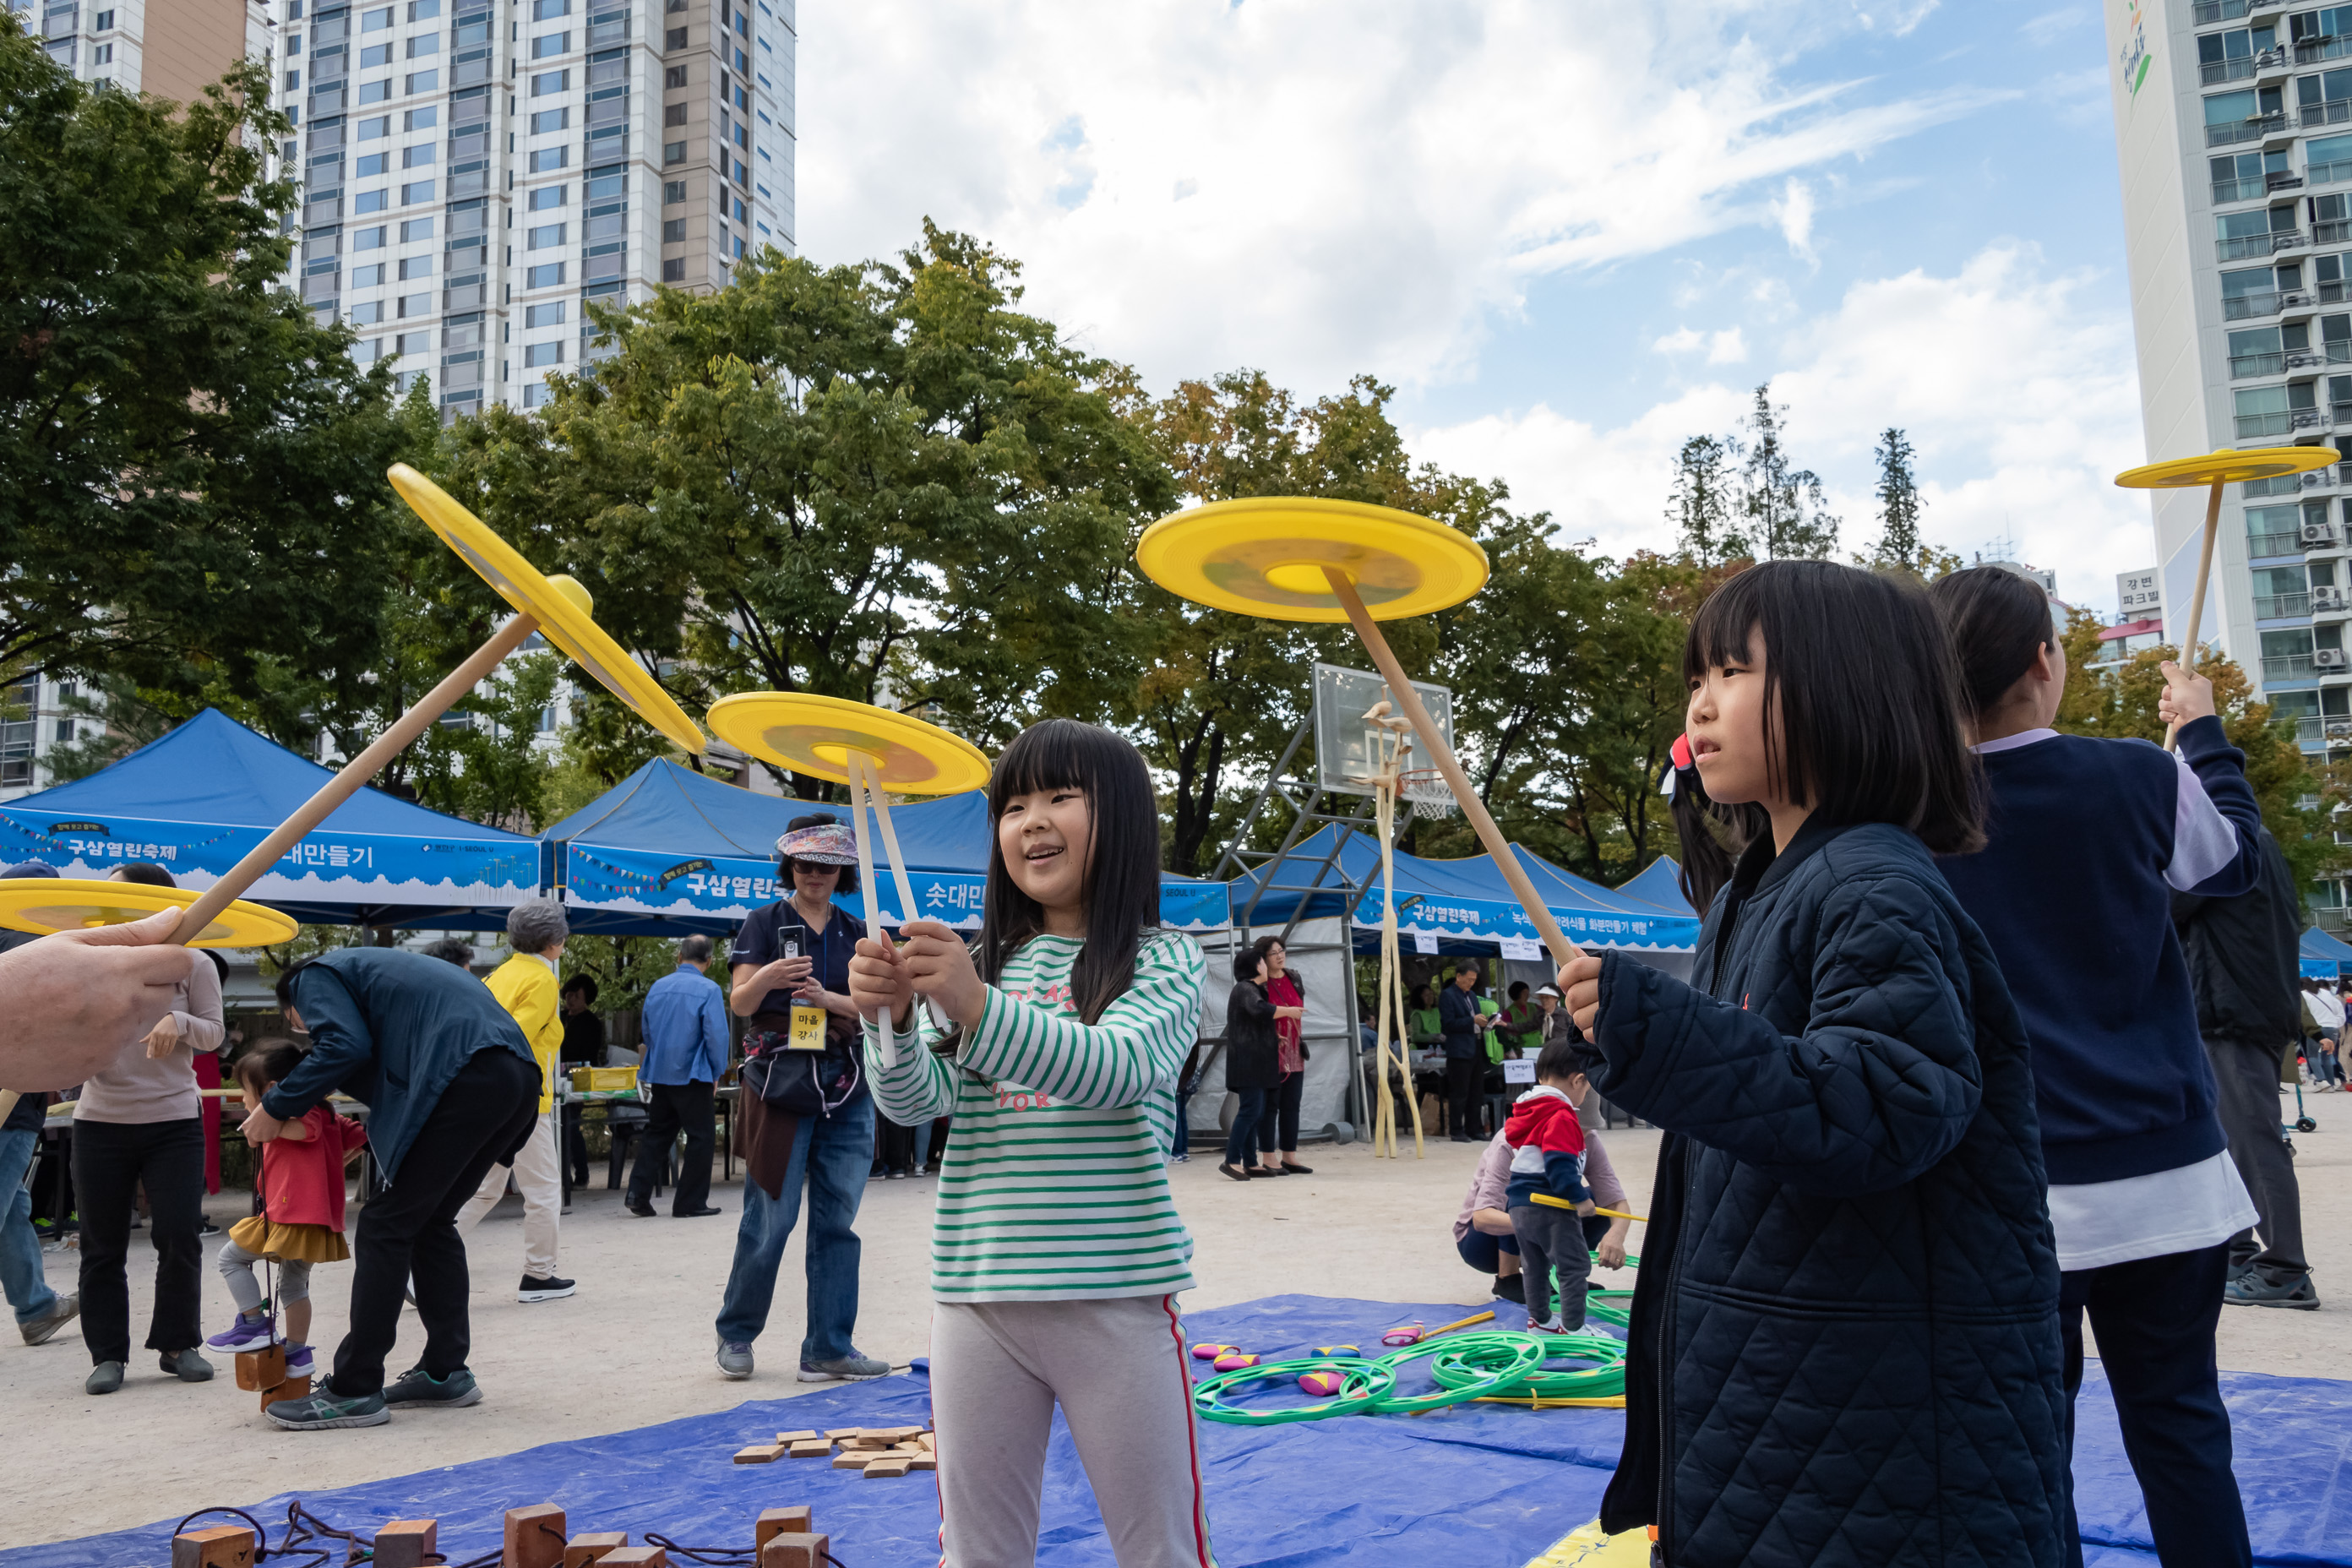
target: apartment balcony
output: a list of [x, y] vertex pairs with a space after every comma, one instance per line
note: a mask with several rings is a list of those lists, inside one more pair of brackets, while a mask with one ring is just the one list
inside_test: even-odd
[[2274, 8], [2284, 0], [2197, 0], [2192, 8], [2193, 25], [2201, 26], [2242, 18], [2261, 10]]
[[2211, 202], [2217, 206], [2266, 199], [2271, 188], [2263, 176], [2211, 182]]
[[[2219, 260], [2227, 261], [2261, 258], [2303, 247], [2310, 241], [2300, 231], [2285, 230], [2259, 235], [2217, 239], [2217, 253]], [[2352, 223], [2314, 225], [2314, 235], [2323, 242], [2330, 238], [2340, 239], [2352, 236]], [[2319, 232], [2326, 229], [2343, 231], [2333, 235], [2323, 235]]]
[[2243, 379], [2284, 374], [2288, 355], [2282, 353], [2260, 353], [2229, 357], [2229, 374], [2231, 379]]
[[2225, 297], [2223, 300], [2224, 318], [2231, 321], [2247, 320], [2279, 314], [2284, 308], [2292, 291], [2269, 290]]
[[2296, 113], [2301, 129], [2309, 130], [2352, 122], [2352, 98], [2327, 100], [2320, 103], [2301, 106]]
[[2314, 678], [2316, 673], [2311, 654], [2302, 654], [2262, 657], [2263, 678], [2267, 682], [2293, 679], [2306, 679]]
[[2269, 136], [2286, 133], [2286, 113], [2282, 110], [2236, 121], [2208, 125], [2206, 129], [2206, 145], [2212, 148], [2259, 142]]
[[[2241, 440], [2273, 439], [2286, 437], [2299, 430], [2318, 428], [2326, 422], [2327, 415], [2315, 406], [2308, 406], [2233, 416], [2234, 434]], [[2352, 404], [2333, 405], [2339, 420], [2352, 422]]]
[[2308, 182], [2313, 187], [2352, 182], [2352, 160], [2336, 160], [2328, 163], [2310, 164], [2307, 171]]
[[2298, 40], [2293, 47], [2294, 64], [2307, 65], [2328, 60], [2352, 57], [2352, 36], [2323, 36]]
[[2297, 532], [2291, 531], [2251, 533], [2247, 536], [2247, 550], [2251, 560], [2300, 554], [2305, 548]]
[[2308, 617], [2312, 612], [2312, 596], [2308, 592], [2282, 595], [2258, 595], [2252, 598], [2257, 620]]
[[2200, 80], [2202, 85], [2210, 86], [2242, 80], [2253, 79], [2259, 75], [2287, 68], [2293, 63], [2288, 49], [2274, 47], [2269, 50], [2233, 58], [2200, 65]]

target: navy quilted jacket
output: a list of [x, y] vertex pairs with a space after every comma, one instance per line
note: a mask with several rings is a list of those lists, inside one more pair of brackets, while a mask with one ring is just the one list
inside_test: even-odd
[[1606, 1100], [1664, 1130], [1632, 1317], [1626, 1446], [1601, 1512], [1611, 1531], [1654, 1523], [1672, 1568], [1802, 1564], [1933, 1568], [2058, 1563], [2064, 1554], [2063, 1419], [2055, 1264], [2025, 1037], [1990, 949], [1916, 837], [1890, 825], [1808, 825], [1777, 859], [1769, 837], [1751, 847], [1706, 919], [1694, 972], [1706, 992], [1612, 953], [1605, 960], [1589, 1071]]

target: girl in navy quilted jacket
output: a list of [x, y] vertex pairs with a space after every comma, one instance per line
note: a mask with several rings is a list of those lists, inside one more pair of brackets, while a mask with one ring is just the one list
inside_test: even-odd
[[1704, 605], [1686, 642], [1688, 767], [1675, 784], [1687, 890], [1706, 912], [1690, 984], [1616, 952], [1574, 960], [1559, 975], [1594, 1087], [1612, 1103], [1664, 1129], [1631, 1322], [1626, 1443], [1601, 1512], [1612, 1532], [1654, 1525], [1662, 1561], [1677, 1568], [1752, 1563], [1938, 1567], [2062, 1563], [2066, 1506], [2057, 1289], [2026, 1038], [1989, 945], [1946, 884], [1934, 858], [1981, 844], [1979, 775], [1963, 742], [1958, 678], [1948, 645], [1924, 595], [1908, 582], [1824, 563], [1771, 562], [1736, 575]]

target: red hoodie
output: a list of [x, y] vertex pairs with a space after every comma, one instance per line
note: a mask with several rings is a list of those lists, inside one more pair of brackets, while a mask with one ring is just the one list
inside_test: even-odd
[[1591, 1195], [1584, 1181], [1585, 1139], [1580, 1120], [1565, 1094], [1557, 1089], [1540, 1084], [1517, 1100], [1504, 1128], [1504, 1138], [1514, 1152], [1505, 1207], [1526, 1205], [1531, 1193], [1541, 1192], [1575, 1204], [1589, 1200]]

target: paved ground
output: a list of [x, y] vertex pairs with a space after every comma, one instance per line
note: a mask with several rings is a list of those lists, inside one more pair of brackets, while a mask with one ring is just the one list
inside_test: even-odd
[[[80, 1393], [88, 1359], [75, 1336], [33, 1350], [0, 1342], [0, 1405], [10, 1412], [9, 1472], [17, 1496], [41, 1503], [0, 1516], [0, 1548], [134, 1525], [210, 1503], [247, 1502], [289, 1488], [328, 1488], [790, 1394], [802, 1316], [796, 1291], [782, 1290], [754, 1381], [729, 1384], [712, 1370], [710, 1328], [731, 1253], [740, 1186], [719, 1184], [713, 1198], [727, 1213], [702, 1221], [635, 1220], [602, 1188], [581, 1194], [563, 1231], [562, 1270], [582, 1281], [576, 1298], [527, 1307], [512, 1300], [520, 1252], [520, 1203], [510, 1198], [475, 1235], [474, 1366], [488, 1394], [483, 1405], [356, 1432], [299, 1436], [271, 1429], [218, 1358], [222, 1374], [208, 1385], [182, 1385], [141, 1359], [121, 1394], [95, 1400]], [[1420, 1160], [1374, 1161], [1363, 1147], [1307, 1149], [1314, 1176], [1236, 1184], [1218, 1174], [1210, 1152], [1173, 1170], [1179, 1201], [1197, 1239], [1195, 1306], [1220, 1305], [1285, 1291], [1371, 1299], [1486, 1301], [1486, 1290], [1454, 1257], [1449, 1232], [1477, 1150], [1439, 1142]], [[2345, 1194], [2352, 1171], [2352, 1099], [2330, 1095], [2308, 1100], [2321, 1131], [2296, 1138], [2314, 1259], [2326, 1306], [2319, 1313], [2232, 1310], [2223, 1316], [2221, 1365], [2290, 1375], [2352, 1378], [2352, 1336], [2333, 1333], [2352, 1307], [2352, 1227]], [[925, 1266], [931, 1181], [870, 1183], [859, 1226], [866, 1242], [860, 1347], [900, 1363], [925, 1352], [929, 1307]], [[1645, 1203], [1656, 1133], [1610, 1132], [1610, 1152], [1638, 1203]], [[316, 1337], [331, 1347], [342, 1331], [349, 1266], [320, 1268]], [[142, 1337], [151, 1282], [138, 1277], [151, 1254], [133, 1242], [134, 1339]], [[220, 1327], [229, 1313], [225, 1289], [206, 1268], [206, 1324]], [[48, 1257], [52, 1285], [71, 1289], [75, 1254]], [[243, 1213], [244, 1194], [222, 1194], [212, 1212], [225, 1225]], [[413, 1314], [394, 1369], [417, 1346]], [[798, 1243], [786, 1259], [786, 1279], [799, 1279]]]

